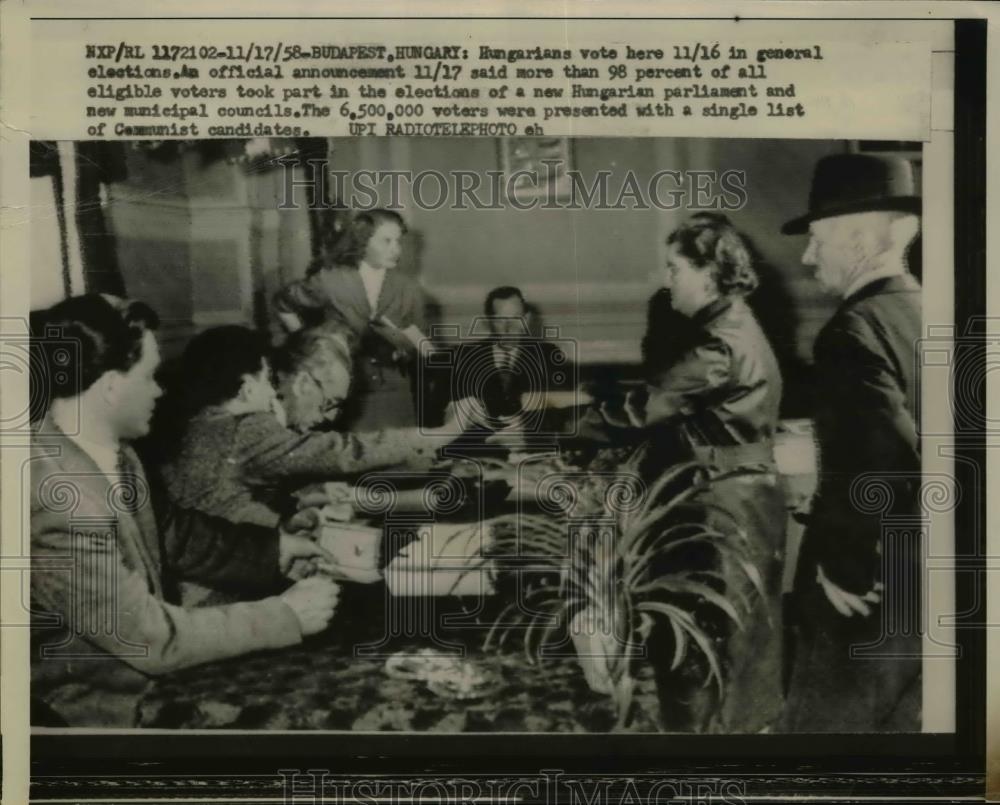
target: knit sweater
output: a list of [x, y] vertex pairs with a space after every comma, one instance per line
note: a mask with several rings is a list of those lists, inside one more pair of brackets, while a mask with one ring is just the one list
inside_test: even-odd
[[202, 411], [190, 421], [176, 455], [162, 467], [163, 478], [175, 503], [238, 522], [275, 526], [279, 520], [275, 496], [282, 486], [294, 481], [327, 480], [394, 465], [430, 461], [436, 446], [415, 428], [377, 431], [369, 433], [314, 432], [301, 434], [284, 427], [268, 412], [234, 415], [215, 406]]

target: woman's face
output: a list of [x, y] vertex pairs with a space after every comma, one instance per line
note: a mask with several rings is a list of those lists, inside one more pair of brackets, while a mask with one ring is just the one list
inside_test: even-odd
[[392, 269], [397, 266], [401, 253], [402, 228], [394, 221], [384, 221], [377, 226], [367, 243], [364, 257], [364, 261], [373, 268], [380, 269]]
[[698, 268], [694, 263], [681, 253], [679, 245], [675, 243], [668, 246], [667, 257], [663, 271], [663, 286], [671, 291], [671, 305], [677, 311], [689, 317], [718, 297], [719, 293], [715, 282], [708, 267]]

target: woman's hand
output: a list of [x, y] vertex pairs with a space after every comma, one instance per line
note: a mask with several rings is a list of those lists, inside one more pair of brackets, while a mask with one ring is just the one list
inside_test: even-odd
[[273, 396], [270, 402], [270, 409], [272, 413], [278, 421], [283, 427], [288, 427], [288, 419], [286, 410], [283, 404], [277, 396]]
[[646, 423], [646, 415], [644, 406], [640, 405], [638, 401], [640, 394], [639, 389], [632, 389], [626, 396], [624, 404], [624, 409], [633, 427], [644, 427]]
[[445, 412], [445, 430], [451, 433], [465, 432], [476, 429], [488, 428], [488, 415], [483, 404], [479, 399], [472, 397], [468, 397], [450, 403]]
[[606, 423], [615, 427], [619, 427], [624, 428], [629, 426], [629, 422], [626, 417], [612, 411], [609, 407], [607, 401], [602, 401], [599, 408], [601, 416]]
[[617, 428], [640, 428], [645, 426], [645, 414], [637, 407], [632, 399], [632, 392], [629, 392], [622, 407], [623, 415], [610, 409], [606, 401], [601, 403], [600, 412], [606, 423]]
[[870, 604], [881, 604], [881, 591], [884, 587], [880, 582], [876, 582], [872, 589], [862, 596], [851, 593], [839, 587], [827, 578], [821, 566], [817, 565], [817, 581], [822, 588], [828, 600], [840, 614], [846, 617], [851, 617], [858, 613], [864, 618], [871, 614]]
[[645, 412], [638, 402], [639, 390], [633, 389], [626, 394], [622, 409], [624, 415], [611, 411], [606, 401], [601, 403], [599, 410], [605, 421], [612, 426], [625, 428], [629, 427], [640, 428], [645, 427]]

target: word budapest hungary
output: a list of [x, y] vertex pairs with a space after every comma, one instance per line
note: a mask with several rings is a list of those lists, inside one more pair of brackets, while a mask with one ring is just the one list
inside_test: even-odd
[[840, 82], [835, 87], [828, 76], [864, 66], [866, 74], [904, 77], [914, 62], [905, 45], [889, 43], [875, 49], [848, 42], [689, 41], [649, 45], [638, 42], [573, 47], [537, 45], [513, 47], [472, 38], [469, 43], [308, 42], [298, 35], [266, 42], [228, 43], [222, 35], [212, 44], [156, 39], [78, 44], [68, 56], [81, 64], [78, 80], [64, 90], [64, 103], [78, 105], [77, 137], [210, 137], [379, 135], [517, 136], [596, 133], [611, 119], [624, 133], [647, 134], [654, 118], [680, 135], [707, 132], [709, 126], [747, 120], [763, 135], [787, 136], [807, 125], [821, 124], [849, 102]]

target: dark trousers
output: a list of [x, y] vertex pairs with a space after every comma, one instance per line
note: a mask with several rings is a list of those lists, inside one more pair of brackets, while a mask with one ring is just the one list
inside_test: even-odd
[[846, 617], [835, 611], [818, 583], [810, 583], [803, 577], [802, 588], [792, 598], [792, 609], [795, 613], [795, 648], [783, 732], [915, 732], [921, 729], [921, 637], [918, 633], [904, 634], [886, 627], [887, 619], [881, 607], [874, 606], [872, 615]]

